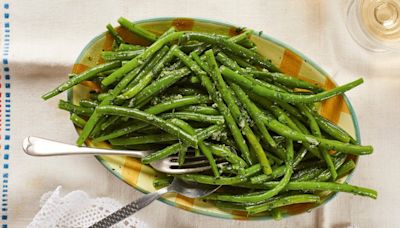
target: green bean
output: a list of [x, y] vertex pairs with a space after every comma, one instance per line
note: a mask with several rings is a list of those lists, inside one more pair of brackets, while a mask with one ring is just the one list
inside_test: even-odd
[[259, 119], [259, 114], [260, 116], [261, 112], [255, 104], [251, 102], [251, 101], [247, 96], [246, 94], [240, 87], [233, 83], [230, 83], [231, 87], [234, 91], [236, 93], [237, 97], [244, 106], [249, 113], [251, 117], [254, 121], [255, 122], [257, 127], [261, 134], [261, 138], [272, 147], [275, 148], [277, 145], [269, 133], [261, 119]]
[[77, 106], [72, 104], [69, 102], [63, 100], [59, 100], [58, 108], [68, 111], [72, 113], [74, 113], [78, 115], [89, 116], [94, 112], [94, 110], [93, 108], [89, 108]]
[[237, 62], [228, 57], [227, 55], [222, 52], [219, 52], [216, 57], [216, 58], [221, 64], [226, 66], [233, 70], [238, 72], [243, 73], [243, 69], [239, 66]]
[[157, 35], [139, 27], [135, 24], [125, 18], [121, 17], [118, 19], [118, 23], [122, 26], [126, 28], [130, 31], [147, 39], [150, 41], [154, 42], [155, 41], [158, 39]]
[[250, 162], [245, 158], [249, 158], [248, 153], [249, 155], [249, 150], [239, 129], [229, 110], [226, 106], [222, 100], [219, 93], [216, 91], [215, 87], [205, 72], [192, 60], [182, 52], [178, 48], [175, 51], [176, 56], [190, 68], [195, 74], [199, 76], [202, 84], [206, 88], [212, 99], [217, 105], [217, 107], [222, 115], [224, 116], [226, 123], [232, 134], [235, 141], [238, 145], [243, 156], [247, 162]]
[[337, 171], [337, 174], [338, 178], [342, 177], [347, 174], [352, 170], [354, 169], [356, 165], [355, 164], [353, 160], [349, 160], [341, 166]]
[[82, 107], [90, 108], [94, 108], [99, 104], [95, 101], [84, 99], [83, 99], [79, 101], [79, 105]]
[[[143, 64], [138, 63], [135, 67], [137, 68], [133, 70], [125, 75], [123, 74], [115, 78], [115, 81], [119, 79], [120, 76], [124, 76], [113, 89], [114, 90], [108, 92], [110, 93], [104, 97], [104, 98], [99, 105], [100, 106], [109, 105], [114, 98], [127, 86], [130, 81], [134, 79], [143, 67]], [[76, 143], [78, 146], [82, 145], [85, 140], [89, 137], [92, 131], [95, 127], [97, 125], [99, 125], [98, 121], [100, 120], [101, 116], [95, 111], [90, 117], [85, 126], [80, 134], [78, 139]], [[143, 58], [145, 61], [147, 57]], [[116, 72], [122, 68], [119, 68], [115, 73]]]
[[152, 153], [142, 158], [141, 160], [143, 164], [148, 164], [154, 161], [160, 160], [169, 156], [173, 154], [179, 153], [180, 151], [187, 150], [187, 146], [181, 143], [175, 143], [174, 145], [168, 146], [163, 149]]
[[[223, 80], [221, 76], [212, 50], [207, 51], [205, 56], [207, 60], [207, 64], [199, 60], [198, 56], [194, 55], [196, 62], [206, 71], [210, 74], [212, 79], [216, 85], [217, 89], [221, 95], [228, 107], [237, 124], [241, 127], [245, 135], [257, 156], [260, 162], [263, 167], [263, 172], [268, 173], [272, 172], [269, 162], [263, 149], [256, 138], [253, 132], [246, 121], [247, 117], [247, 113], [241, 112], [241, 111], [236, 103], [236, 100], [233, 93]], [[252, 162], [248, 164], [254, 164], [253, 160], [256, 160], [251, 158], [251, 153], [250, 157], [245, 158], [245, 159]]]
[[143, 53], [144, 51], [144, 49], [138, 49], [140, 50], [128, 51], [104, 51], [101, 53], [101, 57], [106, 61], [108, 62], [110, 61], [114, 61], [118, 60], [119, 61], [126, 60], [130, 60]]
[[145, 110], [145, 112], [153, 114], [158, 114], [172, 109], [189, 105], [200, 104], [205, 104], [210, 102], [210, 100], [208, 96], [203, 95], [200, 95], [196, 96], [185, 96], [181, 98], [167, 101], [164, 102], [155, 106], [149, 107], [149, 108]]
[[[134, 87], [144, 78], [151, 76], [152, 77], [159, 74], [162, 70], [165, 64], [171, 60], [171, 56], [170, 53], [164, 58], [165, 52], [170, 52], [169, 47], [165, 45], [158, 51], [152, 56], [147, 59], [144, 64], [145, 66], [135, 79], [130, 82], [127, 87], [123, 90], [121, 95], [119, 97], [120, 100], [122, 95], [123, 94], [127, 91], [133, 87]], [[160, 61], [160, 59], [163, 59], [163, 60], [164, 61]]]
[[129, 99], [133, 97], [139, 93], [142, 90], [152, 81], [156, 74], [157, 74], [161, 71], [165, 64], [172, 60], [173, 55], [171, 53], [173, 52], [170, 52], [168, 47], [164, 46], [159, 52], [155, 54], [154, 58], [152, 60], [148, 65], [143, 72], [143, 74], [138, 76], [137, 78], [128, 85], [127, 90], [117, 97], [117, 99], [121, 99], [124, 100]]
[[[310, 110], [309, 107], [303, 104], [298, 104], [297, 106], [304, 116], [306, 116], [309, 122], [309, 126], [311, 130], [313, 135], [320, 137], [322, 136], [318, 124]], [[328, 150], [324, 148], [320, 148], [320, 153], [325, 161], [330, 171], [332, 179], [335, 180], [337, 177], [336, 169], [335, 168], [331, 157], [328, 153]]]
[[[332, 176], [331, 168], [329, 167], [328, 169], [324, 171], [319, 175], [315, 178], [312, 180], [319, 181], [325, 181], [329, 180]], [[336, 158], [332, 165], [333, 169], [335, 169], [335, 174], [337, 169], [344, 163], [346, 159], [346, 155], [342, 154], [340, 154], [338, 158]]]
[[188, 87], [189, 88], [182, 87], [178, 86], [180, 87], [171, 87], [173, 88], [169, 89], [168, 94], [186, 95], [190, 95], [205, 94], [204, 90], [196, 88], [192, 88]]
[[197, 174], [187, 174], [179, 175], [178, 177], [186, 181], [198, 182], [199, 183], [213, 185], [229, 185], [241, 183], [247, 180], [248, 177], [262, 170], [262, 168], [259, 163], [244, 170], [244, 173], [234, 177], [215, 177], [207, 175]]
[[246, 208], [246, 212], [247, 210], [249, 214], [254, 214], [259, 213], [265, 211], [269, 211], [275, 208], [277, 208], [289, 205], [301, 203], [318, 203], [320, 200], [319, 196], [317, 196], [309, 194], [302, 194], [300, 195], [295, 195], [278, 198], [262, 204], [251, 206], [247, 206]]
[[[169, 120], [167, 120], [189, 134], [194, 135], [196, 134], [195, 130], [187, 123], [181, 120], [174, 118]], [[181, 150], [180, 152], [179, 150], [178, 163], [181, 167], [184, 164], [187, 150]]]
[[118, 51], [133, 51], [143, 49], [145, 49], [145, 47], [140, 45], [136, 45], [121, 43], [117, 49], [115, 50]]
[[257, 71], [252, 70], [248, 71], [245, 71], [246, 73], [251, 74], [258, 78], [266, 79], [266, 80], [280, 83], [290, 88], [300, 88], [310, 90], [317, 93], [324, 91], [322, 88], [317, 85], [310, 83], [282, 73], [273, 73], [265, 71]]
[[[377, 192], [374, 190], [366, 188], [350, 185], [345, 183], [345, 184], [336, 183], [332, 182], [321, 182], [309, 181], [305, 181], [303, 182], [291, 182], [286, 185], [285, 190], [289, 190], [312, 191], [321, 191], [344, 192], [348, 192], [357, 195], [366, 196], [375, 199], [377, 198]], [[278, 182], [266, 182], [262, 184], [266, 187], [271, 188], [272, 188], [278, 185]]]
[[[286, 168], [285, 164], [274, 169], [272, 173], [268, 175], [264, 174], [259, 175], [251, 178], [250, 181], [252, 184], [256, 184], [263, 183], [263, 182], [273, 180], [284, 175], [285, 173]], [[307, 149], [303, 146], [299, 151], [296, 156], [293, 163], [293, 168], [297, 168], [296, 167], [301, 161], [307, 152]]]
[[101, 106], [96, 109], [100, 114], [103, 114], [125, 116], [139, 120], [153, 125], [158, 127], [163, 130], [173, 135], [197, 149], [197, 139], [194, 137], [181, 130], [175, 126], [156, 116], [139, 110], [109, 105], [105, 106]]
[[151, 56], [160, 49], [167, 43], [180, 37], [185, 33], [182, 32], [175, 32], [159, 39], [150, 46], [141, 54], [128, 62], [116, 71], [102, 80], [102, 84], [106, 86], [113, 84], [113, 83], [124, 75], [129, 72], [135, 68], [146, 59]]
[[310, 143], [312, 147], [313, 146], [321, 146], [328, 149], [335, 150], [345, 153], [357, 155], [364, 155], [373, 153], [373, 147], [369, 146], [351, 145], [353, 144], [344, 143], [339, 141], [326, 139], [300, 133], [291, 129], [285, 125], [282, 124], [278, 121], [267, 115], [263, 115], [259, 117], [262, 118], [267, 127], [278, 134], [290, 139], [297, 141], [301, 141]]
[[295, 175], [292, 175], [291, 181], [308, 181], [313, 179], [319, 175], [325, 170], [324, 168], [316, 167], [312, 167], [310, 168], [297, 171]]
[[167, 176], [163, 177], [156, 177], [153, 181], [153, 186], [155, 189], [159, 189], [167, 186], [170, 185], [173, 180], [173, 177]]
[[[198, 104], [200, 104], [208, 102], [208, 97], [204, 96], [187, 96], [179, 99], [173, 100], [160, 104], [148, 108], [148, 109], [144, 110], [144, 112], [155, 115], [169, 110], [189, 105]], [[133, 132], [137, 130], [141, 129], [145, 126], [147, 126], [147, 124], [144, 125], [142, 124], [137, 127], [137, 121], [130, 126], [117, 129], [110, 133], [111, 134], [101, 136], [97, 138], [93, 141], [98, 142], [99, 142], [122, 136]]]
[[142, 122], [135, 122], [134, 124], [117, 129], [110, 133], [109, 134], [98, 137], [93, 140], [94, 143], [98, 143], [104, 141], [120, 137], [121, 136], [134, 132], [145, 127], [149, 125], [149, 124]]
[[230, 150], [230, 149], [223, 145], [211, 144], [210, 143], [211, 150], [213, 154], [217, 156], [222, 157], [231, 163], [239, 165], [241, 167], [246, 167], [247, 165], [245, 161], [237, 155]]
[[343, 93], [363, 83], [363, 79], [359, 79], [344, 85], [335, 88], [331, 90], [312, 95], [298, 95], [275, 91], [267, 88], [261, 85], [256, 80], [240, 75], [235, 72], [222, 65], [220, 69], [223, 76], [241, 86], [258, 95], [269, 98], [279, 100], [290, 103], [312, 103], [322, 101]]
[[230, 53], [225, 53], [230, 58], [236, 62], [237, 62], [239, 66], [243, 68], [257, 70], [257, 67], [254, 66], [248, 63], [240, 57], [233, 55]]
[[[215, 177], [219, 177], [220, 176], [216, 163], [215, 159], [214, 159], [210, 148], [204, 142], [199, 140], [198, 145], [200, 150], [205, 156], [208, 160], [210, 164], [211, 170], [212, 170]], [[195, 132], [194, 130], [190, 125], [183, 121], [178, 119], [172, 119], [171, 122], [176, 125], [189, 134], [193, 136], [195, 136]], [[184, 161], [184, 155], [183, 155], [179, 157], [178, 161], [180, 165], [183, 165]], [[196, 137], [197, 139], [197, 134]]]
[[213, 194], [207, 197], [207, 199], [219, 200], [223, 201], [236, 202], [258, 202], [264, 200], [266, 200], [276, 195], [289, 183], [291, 176], [293, 172], [292, 166], [293, 160], [293, 142], [290, 140], [288, 140], [286, 149], [287, 149], [286, 165], [285, 174], [281, 181], [274, 188], [263, 193], [258, 194], [254, 195], [231, 195], [217, 194]]
[[83, 128], [85, 126], [86, 122], [86, 120], [85, 120], [77, 115], [78, 114], [72, 113], [70, 116], [70, 120], [77, 126], [81, 128]]
[[213, 136], [215, 134], [221, 134], [221, 130], [222, 132], [225, 128], [225, 126], [223, 125], [213, 125], [209, 127], [200, 132], [196, 135], [199, 141], [203, 140]]
[[255, 64], [259, 65], [266, 68], [272, 72], [279, 72], [281, 71], [268, 60], [266, 60], [261, 56], [256, 53], [241, 46], [218, 35], [213, 35], [201, 33], [191, 32], [187, 32], [184, 37], [190, 40], [195, 40], [216, 45], [223, 50], [226, 50], [231, 52], [250, 61]]
[[174, 71], [155, 81], [154, 81], [144, 89], [143, 88], [142, 92], [135, 97], [131, 99], [129, 103], [129, 107], [136, 107], [140, 104], [143, 104], [143, 102], [153, 96], [158, 94], [175, 83], [182, 78], [186, 76], [190, 73], [189, 69], [185, 67]]
[[283, 217], [282, 212], [277, 208], [273, 208], [271, 211], [271, 215], [275, 221], [278, 221], [282, 219]]
[[207, 115], [218, 115], [220, 114], [219, 111], [211, 107], [207, 106], [189, 106], [181, 109], [179, 109], [179, 111], [188, 112], [192, 112]]
[[104, 121], [101, 125], [101, 130], [105, 130], [109, 127], [111, 126], [119, 120], [120, 120], [120, 117], [118, 116], [111, 116], [107, 118], [108, 119]]
[[96, 76], [98, 73], [112, 69], [122, 66], [120, 61], [112, 61], [114, 62], [103, 63], [105, 64], [98, 65], [87, 70], [77, 76], [70, 79], [64, 82], [57, 87], [53, 90], [47, 93], [42, 96], [43, 99], [46, 100], [55, 96], [84, 81]]
[[346, 132], [341, 128], [330, 121], [319, 115], [314, 114], [314, 117], [318, 124], [321, 129], [329, 135], [335, 139], [336, 139], [345, 143], [347, 143], [351, 141], [352, 137]]
[[222, 124], [224, 123], [224, 119], [223, 116], [219, 115], [206, 115], [197, 113], [185, 112], [174, 112], [172, 113], [166, 113], [161, 116], [163, 118], [176, 118], [184, 120], [189, 120], [203, 122], [217, 124]]
[[106, 29], [107, 27], [108, 32], [111, 34], [115, 41], [117, 45], [119, 45], [125, 42], [123, 40], [122, 38], [117, 32], [111, 24], [107, 24]]
[[321, 136], [321, 132], [317, 122], [308, 106], [307, 106], [303, 104], [297, 104], [297, 107], [301, 112], [308, 120], [309, 127], [311, 131], [312, 134], [319, 137]]
[[190, 43], [181, 45], [180, 48], [183, 52], [188, 53], [189, 53], [204, 45], [205, 44], [197, 42], [195, 43]]
[[[296, 131], [301, 132], [307, 134], [309, 133], [307, 129], [300, 123], [298, 122], [293, 122], [297, 120], [294, 117], [293, 119], [288, 116], [284, 111], [267, 99], [252, 93], [249, 93], [250, 97], [255, 101], [272, 112], [278, 120], [280, 122], [286, 125], [292, 129]], [[315, 156], [319, 158], [320, 156], [318, 149], [314, 147], [310, 146], [310, 144], [306, 142], [305, 141], [305, 145], [310, 152]]]
[[241, 112], [232, 93], [233, 93], [229, 87], [224, 81], [221, 76], [212, 50], [209, 50], [205, 52], [208, 65], [207, 68], [203, 63], [203, 69], [207, 71], [208, 70], [210, 75], [214, 82], [217, 86], [218, 91], [221, 93], [222, 97], [225, 101], [237, 123], [243, 130], [245, 135], [257, 156], [258, 159], [263, 167], [263, 172], [267, 174], [272, 173], [271, 167], [264, 151], [253, 132], [246, 121], [247, 113]]
[[164, 134], [145, 135], [141, 136], [137, 136], [126, 138], [120, 138], [112, 139], [111, 138], [110, 143], [114, 145], [130, 145], [145, 144], [156, 143], [167, 142], [176, 141], [178, 137], [172, 136], [173, 135], [162, 133]]
[[248, 40], [248, 38], [253, 32], [253, 30], [245, 30], [245, 31], [237, 35], [230, 38], [229, 39], [230, 41], [235, 43], [239, 43], [245, 40]]
[[306, 122], [308, 121], [306, 117], [302, 115], [300, 111], [296, 108], [290, 104], [278, 100], [274, 100], [274, 102], [287, 112], [287, 115], [290, 115], [296, 118], [304, 123], [308, 123]]

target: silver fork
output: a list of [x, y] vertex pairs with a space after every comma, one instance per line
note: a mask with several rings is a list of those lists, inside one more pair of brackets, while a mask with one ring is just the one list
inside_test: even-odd
[[159, 198], [164, 194], [171, 192], [175, 192], [190, 198], [197, 198], [206, 196], [216, 191], [220, 186], [200, 184], [199, 183], [191, 182], [184, 181], [178, 178], [174, 178], [172, 182], [169, 186], [162, 188], [152, 193], [150, 193], [141, 197], [137, 200], [130, 203], [106, 217], [89, 227], [92, 228], [104, 228], [109, 227], [123, 220], [148, 205], [152, 202]]
[[[32, 136], [27, 136], [23, 142], [23, 149], [25, 153], [34, 156], [49, 156], [72, 155], [120, 155], [131, 156], [137, 158], [143, 158], [154, 151], [124, 150], [103, 149], [84, 147], [80, 147], [51, 140]], [[177, 156], [172, 156], [150, 163], [151, 166], [158, 171], [170, 174], [180, 174], [198, 172], [204, 171], [210, 169], [209, 163], [205, 156], [196, 156], [189, 154], [186, 156], [185, 165], [179, 166]], [[227, 163], [217, 159], [217, 165], [221, 166]]]

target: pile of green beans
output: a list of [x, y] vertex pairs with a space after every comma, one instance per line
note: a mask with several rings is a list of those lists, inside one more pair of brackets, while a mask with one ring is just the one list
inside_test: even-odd
[[[177, 175], [173, 177], [211, 185], [222, 185], [219, 191], [204, 198], [222, 208], [246, 211], [250, 214], [264, 213], [280, 219], [288, 205], [307, 203], [320, 204], [325, 199], [321, 197], [320, 191], [347, 192], [376, 199], [378, 193], [374, 190], [342, 183], [341, 179], [354, 169], [356, 156], [371, 154], [374, 148], [361, 145], [340, 127], [318, 114], [317, 109], [319, 102], [344, 93], [362, 83], [362, 78], [327, 91], [319, 86], [282, 73], [279, 68], [257, 53], [255, 44], [251, 40], [252, 30], [244, 30], [241, 34], [232, 37], [198, 32], [177, 31], [172, 27], [160, 36], [146, 30], [122, 17], [117, 22], [129, 31], [148, 40], [151, 44], [147, 47], [126, 42], [110, 24], [105, 28], [114, 39], [113, 50], [102, 52], [101, 57], [105, 62], [73, 76], [59, 86], [41, 97], [46, 100], [88, 80], [96, 85], [89, 98], [81, 100], [79, 106], [60, 99], [59, 108], [71, 113], [70, 119], [81, 131], [77, 144], [81, 146], [88, 139], [96, 143], [107, 142], [114, 148], [162, 148], [141, 159], [146, 164], [179, 153], [179, 164], [184, 165], [188, 150], [195, 151], [195, 156], [202, 154], [208, 159], [211, 169], [206, 172]], [[165, 175], [155, 180], [154, 185], [161, 188], [171, 182], [173, 176]], [[217, 159], [226, 161], [223, 166], [217, 166]]]

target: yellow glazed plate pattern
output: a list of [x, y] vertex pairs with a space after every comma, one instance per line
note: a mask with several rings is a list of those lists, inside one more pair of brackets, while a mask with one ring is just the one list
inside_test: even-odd
[[[333, 89], [336, 85], [325, 72], [314, 63], [296, 50], [270, 37], [258, 33], [251, 36], [251, 40], [256, 44], [259, 53], [269, 59], [285, 73], [298, 78], [319, 84], [326, 89]], [[140, 160], [124, 156], [97, 156], [98, 160], [111, 172], [126, 183], [145, 193], [155, 191], [152, 184], [156, 175], [160, 175], [149, 166], [141, 164]], [[235, 36], [241, 29], [235, 26], [218, 22], [200, 19], [176, 18], [158, 18], [135, 22], [140, 26], [157, 34], [161, 34], [173, 25], [179, 30], [189, 30]], [[266, 219], [272, 218], [269, 214], [260, 214], [249, 216], [245, 213], [239, 211], [219, 209], [212, 204], [198, 199], [192, 199], [172, 193], [164, 196], [159, 200], [170, 205], [200, 214], [222, 218], [243, 220]], [[350, 103], [345, 96], [338, 96], [321, 103], [320, 108], [320, 113], [343, 128], [358, 141], [360, 141], [357, 119]], [[100, 56], [101, 50], [110, 50], [113, 42], [112, 38], [108, 33], [103, 33], [92, 40], [84, 49], [76, 61], [71, 73], [79, 73], [102, 62]], [[307, 204], [291, 206], [284, 208], [288, 215], [292, 215], [302, 213], [322, 204], [332, 198], [336, 194], [329, 192], [320, 192], [322, 203], [318, 204]], [[88, 95], [89, 89], [82, 83], [69, 91], [69, 100], [76, 104]], [[131, 43], [148, 45], [148, 42], [119, 27], [117, 30], [124, 39]], [[108, 143], [93, 144], [90, 140], [85, 143], [91, 147], [109, 148]], [[344, 182], [350, 177], [346, 176], [337, 181]], [[350, 157], [356, 161], [357, 157]]]

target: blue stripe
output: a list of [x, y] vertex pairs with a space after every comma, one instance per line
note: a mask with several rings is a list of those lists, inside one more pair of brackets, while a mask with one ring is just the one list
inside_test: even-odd
[[2, 137], [3, 139], [0, 145], [2, 145], [3, 151], [0, 151], [3, 154], [1, 162], [0, 167], [2, 167], [2, 197], [1, 220], [2, 228], [8, 228], [7, 222], [8, 218], [7, 210], [8, 212], [8, 191], [9, 173], [10, 145], [4, 143], [10, 141], [11, 137], [10, 133], [11, 123], [10, 114], [11, 110], [10, 99], [11, 95], [10, 90], [11, 86], [10, 79], [10, 72], [8, 54], [9, 56], [10, 42], [11, 24], [9, 21], [10, 15], [8, 11], [9, 7], [10, 7], [9, 3], [4, 3], [3, 6], [5, 12], [3, 13], [4, 20], [3, 24], [4, 28], [4, 34], [2, 55], [3, 55], [1, 60], [4, 78], [7, 82], [3, 82], [4, 86], [0, 92], [5, 95], [6, 99], [4, 99], [5, 103], [5, 109], [2, 110], [7, 114], [2, 114], [3, 118], [1, 118], [7, 128], [5, 130], [7, 133]]

